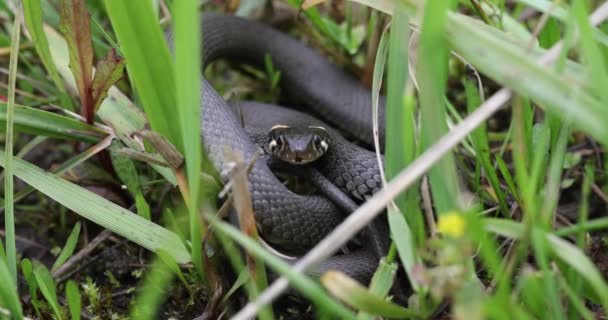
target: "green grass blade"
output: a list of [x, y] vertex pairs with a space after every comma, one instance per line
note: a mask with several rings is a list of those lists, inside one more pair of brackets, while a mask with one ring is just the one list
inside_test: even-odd
[[[179, 238], [176, 234], [121, 207], [98, 195], [41, 169], [27, 162], [17, 159], [13, 159], [15, 166], [15, 175], [19, 178], [66, 207], [84, 217], [152, 251], [163, 249], [172, 254], [174, 259], [179, 263], [185, 263], [190, 261], [190, 257]], [[4, 151], [2, 151], [0, 165], [4, 167]]]
[[14, 130], [15, 90], [17, 69], [20, 40], [20, 28], [22, 13], [19, 9], [15, 15], [12, 31], [11, 40], [9, 70], [8, 91], [8, 102], [6, 106], [6, 117], [5, 144], [6, 152], [3, 158], [5, 164], [4, 169], [4, 196], [7, 201], [4, 203], [5, 209], [4, 219], [5, 225], [5, 235], [7, 260], [6, 262], [11, 275], [13, 284], [17, 284], [17, 258], [15, 238], [14, 205], [13, 206], [14, 186], [13, 174], [14, 176], [13, 152]]
[[[448, 14], [453, 1], [446, 0], [426, 1], [418, 51], [418, 63], [416, 75], [418, 79], [421, 115], [421, 141], [424, 149], [428, 148], [448, 131], [446, 120], [447, 116], [443, 98], [446, 91], [448, 52], [445, 31], [448, 21]], [[450, 153], [445, 156], [430, 170], [429, 179], [435, 207], [439, 215], [461, 207], [459, 185], [453, 155]]]
[[66, 300], [67, 300], [71, 318], [73, 320], [80, 320], [82, 308], [81, 296], [79, 291], [78, 286], [75, 281], [69, 280], [66, 284], [65, 290]]
[[11, 273], [3, 260], [0, 260], [0, 281], [4, 284], [0, 286], [0, 302], [5, 308], [9, 309], [14, 318], [19, 319], [23, 319], [21, 306], [19, 300], [17, 289]]
[[179, 150], [183, 150], [182, 138], [179, 132], [179, 113], [173, 112], [176, 105], [175, 85], [173, 69], [173, 65], [157, 19], [150, 1], [127, 1], [105, 0], [104, 3], [120, 45], [127, 61], [128, 72], [141, 100], [152, 129], [167, 137]]
[[75, 249], [78, 242], [79, 237], [80, 233], [81, 225], [78, 221], [74, 227], [67, 240], [60, 254], [52, 266], [51, 271], [54, 271], [62, 265], [73, 253]]
[[35, 264], [33, 272], [39, 288], [42, 294], [45, 298], [50, 306], [54, 314], [57, 319], [62, 319], [61, 308], [59, 304], [56, 292], [55, 282], [52, 277], [49, 271], [45, 266], [40, 264]]
[[[414, 135], [415, 129], [414, 122], [409, 122], [410, 119], [404, 106], [405, 87], [408, 76], [408, 72], [409, 56], [408, 52], [409, 42], [409, 18], [403, 6], [397, 5], [391, 24], [390, 39], [389, 37], [387, 88], [386, 115], [386, 127], [385, 156], [384, 160], [387, 180], [390, 180], [406, 167], [413, 157], [413, 154], [407, 154], [406, 145], [415, 145]], [[401, 194], [395, 201], [398, 207], [404, 212], [406, 212], [407, 199]]]
[[[75, 140], [89, 142], [98, 142], [108, 133], [103, 130], [72, 118], [43, 110], [19, 105], [15, 105], [13, 121], [15, 131], [30, 134], [47, 136], [53, 138]], [[0, 102], [0, 128], [6, 128], [7, 118], [7, 111], [6, 104]]]
[[198, 7], [198, 1], [192, 0], [182, 0], [174, 3], [174, 37], [175, 59], [174, 77], [175, 81], [177, 107], [180, 117], [180, 132], [184, 145], [184, 152], [188, 182], [190, 203], [188, 207], [190, 220], [191, 253], [193, 264], [200, 274], [203, 275], [201, 237], [201, 220], [199, 212], [200, 176], [202, 158], [201, 135], [201, 97], [200, 74], [201, 67], [200, 50], [200, 42], [201, 34]]

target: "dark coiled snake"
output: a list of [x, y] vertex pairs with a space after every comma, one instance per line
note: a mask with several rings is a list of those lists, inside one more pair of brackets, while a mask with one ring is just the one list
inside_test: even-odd
[[[308, 110], [324, 119], [334, 127], [368, 144], [372, 145], [372, 94], [350, 75], [331, 63], [312, 48], [266, 25], [236, 17], [207, 13], [202, 16], [202, 43], [203, 65], [207, 65], [218, 58], [263, 66], [265, 57], [269, 55], [274, 65], [281, 73], [280, 85], [283, 92], [305, 103]], [[239, 152], [247, 159], [252, 159], [261, 148], [250, 136], [278, 125], [322, 126], [328, 129], [331, 143], [328, 150], [314, 165], [328, 180], [359, 203], [382, 186], [377, 161], [374, 153], [350, 143], [335, 130], [313, 117], [275, 106], [252, 103], [241, 103], [230, 106], [204, 78], [202, 84], [202, 136], [205, 150], [218, 171], [223, 169], [228, 161], [225, 154], [226, 147]], [[335, 202], [322, 195], [305, 195], [294, 193], [281, 183], [269, 167], [265, 158], [260, 158], [254, 165], [248, 177], [256, 221], [260, 232], [267, 242], [286, 248], [303, 251], [313, 246], [345, 218], [345, 214]], [[363, 281], [367, 281], [378, 264], [378, 256], [370, 248], [365, 247], [360, 250], [334, 257], [317, 270], [335, 268]], [[379, 110], [380, 140], [384, 140], [384, 98], [381, 97]]]

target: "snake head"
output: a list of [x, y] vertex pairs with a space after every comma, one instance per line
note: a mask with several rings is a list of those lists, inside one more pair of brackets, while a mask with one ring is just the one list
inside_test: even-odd
[[281, 125], [272, 127], [268, 135], [267, 151], [283, 161], [293, 164], [300, 165], [306, 164], [316, 160], [325, 154], [329, 147], [330, 141], [329, 134], [325, 128], [317, 126], [311, 126], [293, 127]]

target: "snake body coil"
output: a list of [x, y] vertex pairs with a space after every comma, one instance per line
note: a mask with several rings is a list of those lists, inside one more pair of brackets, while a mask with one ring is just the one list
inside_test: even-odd
[[[363, 141], [372, 144], [371, 107], [371, 94], [350, 76], [329, 62], [314, 50], [282, 33], [262, 24], [235, 17], [207, 13], [202, 16], [202, 30], [203, 66], [219, 58], [262, 66], [266, 55], [270, 56], [275, 67], [281, 71], [281, 88], [290, 95], [295, 95], [307, 104], [310, 109], [340, 129], [350, 133]], [[289, 190], [277, 179], [264, 160], [257, 160], [249, 177], [253, 206], [260, 231], [269, 242], [293, 249], [304, 250], [314, 245], [344, 219], [344, 215], [333, 202], [322, 196], [299, 195]], [[210, 84], [202, 79], [202, 136], [205, 150], [218, 170], [222, 170], [227, 162], [225, 155], [225, 147], [241, 152], [246, 159], [252, 159], [259, 147], [253, 143], [228, 105]], [[320, 169], [335, 184], [361, 200], [380, 187], [378, 167], [373, 153], [352, 145], [340, 137], [337, 144], [332, 136], [332, 145], [328, 154], [321, 158]], [[379, 260], [369, 250], [332, 258], [320, 269], [337, 268], [358, 279], [369, 279]], [[269, 110], [259, 113], [268, 120], [281, 117], [280, 112]], [[384, 103], [382, 99], [380, 111], [381, 140], [384, 132]]]

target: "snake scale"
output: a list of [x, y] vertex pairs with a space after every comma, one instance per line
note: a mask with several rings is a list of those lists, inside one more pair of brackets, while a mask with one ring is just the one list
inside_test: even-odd
[[[280, 85], [283, 92], [304, 102], [307, 108], [340, 130], [348, 133], [368, 144], [372, 144], [372, 128], [371, 93], [350, 75], [331, 63], [315, 50], [283, 33], [263, 24], [241, 18], [213, 13], [204, 13], [201, 20], [202, 28], [202, 56], [204, 66], [220, 58], [263, 67], [265, 56], [269, 55], [274, 65], [281, 73]], [[280, 246], [303, 251], [313, 246], [343, 220], [345, 215], [334, 203], [323, 196], [298, 194], [291, 191], [280, 182], [270, 169], [265, 159], [259, 158], [248, 177], [256, 221], [263, 237], [269, 242]], [[202, 136], [205, 150], [218, 171], [222, 170], [229, 160], [225, 156], [226, 147], [239, 152], [247, 159], [252, 159], [260, 149], [244, 129], [240, 119], [231, 109], [229, 105], [206, 80], [202, 78]], [[362, 200], [380, 188], [381, 184], [377, 162], [374, 153], [350, 143], [335, 130], [331, 129], [332, 143], [328, 153], [315, 165], [329, 180], [356, 199]], [[330, 268], [335, 268], [364, 281], [368, 280], [378, 264], [378, 256], [366, 249], [334, 257], [318, 268], [318, 272]], [[250, 103], [243, 109], [246, 121], [253, 121], [260, 126], [273, 126], [273, 121], [286, 120], [290, 122], [317, 121], [307, 116], [294, 116], [293, 111], [271, 106]], [[379, 115], [380, 123], [380, 140], [384, 140], [384, 98], [380, 97]], [[171, 36], [169, 31], [168, 41], [171, 46]]]

